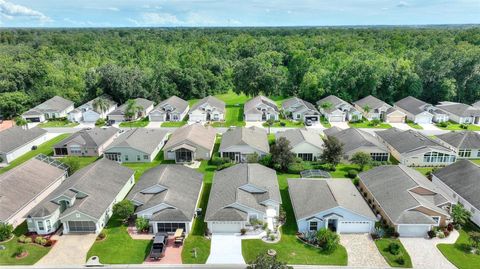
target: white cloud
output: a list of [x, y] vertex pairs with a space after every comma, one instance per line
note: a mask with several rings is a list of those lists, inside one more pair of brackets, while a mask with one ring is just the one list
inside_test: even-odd
[[53, 20], [40, 12], [29, 8], [24, 6], [11, 3], [4, 0], [0, 0], [0, 14], [4, 17], [9, 19], [13, 19], [15, 17], [28, 17], [32, 18], [37, 19], [42, 22], [50, 22]]
[[162, 13], [146, 12], [141, 14], [142, 22], [142, 23], [148, 25], [178, 25], [182, 23], [176, 16], [169, 13]]
[[405, 1], [400, 1], [396, 6], [400, 8], [407, 7], [410, 5], [410, 4]]
[[106, 9], [108, 10], [117, 12], [121, 10], [120, 9], [116, 7], [107, 7]]

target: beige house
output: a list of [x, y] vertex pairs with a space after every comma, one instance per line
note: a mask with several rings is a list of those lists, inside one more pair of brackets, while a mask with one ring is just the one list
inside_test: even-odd
[[104, 151], [114, 140], [118, 136], [119, 129], [114, 127], [104, 128], [100, 128], [96, 127], [91, 129], [85, 129], [81, 130], [66, 138], [60, 142], [54, 145], [54, 156], [88, 156], [97, 157], [102, 155]]
[[389, 123], [404, 123], [407, 115], [401, 111], [394, 108], [388, 104], [371, 95], [363, 98], [355, 102], [354, 103], [355, 108], [362, 113], [365, 118], [369, 120], [377, 119]]
[[196, 123], [191, 125], [186, 125], [174, 131], [164, 147], [165, 157], [166, 160], [174, 160], [178, 163], [188, 163], [197, 160], [209, 160], [212, 156], [214, 146], [216, 137], [216, 129], [210, 126], [206, 126]]

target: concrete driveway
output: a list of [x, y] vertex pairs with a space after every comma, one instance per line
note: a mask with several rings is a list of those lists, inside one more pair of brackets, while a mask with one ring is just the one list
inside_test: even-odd
[[390, 267], [378, 250], [374, 242], [369, 234], [340, 234], [340, 239], [341, 245], [345, 246], [348, 256], [348, 266], [356, 267], [377, 268], [385, 268]]
[[333, 127], [337, 127], [343, 129], [348, 129], [349, 127], [348, 122], [330, 122], [331, 126]]
[[414, 129], [408, 125], [409, 124], [403, 123], [389, 123], [391, 126], [401, 130], [407, 130]]
[[207, 261], [207, 264], [245, 264], [242, 254], [241, 237], [231, 234], [213, 234], [211, 240], [211, 247], [210, 254]]
[[58, 265], [62, 266], [69, 265], [81, 265], [85, 264], [88, 251], [95, 241], [97, 235], [93, 234], [73, 234], [71, 235], [55, 236], [51, 239], [57, 240], [56, 244], [52, 248], [49, 253], [37, 262], [36, 265]]
[[435, 239], [413, 238], [400, 238], [400, 240], [409, 254], [411, 258], [412, 262], [414, 268], [423, 269], [431, 269], [435, 268], [448, 269], [455, 269], [456, 267], [448, 261], [438, 249], [436, 245], [440, 243], [453, 244], [457, 239], [459, 235], [457, 231], [453, 231], [448, 238], [443, 239], [433, 238]]

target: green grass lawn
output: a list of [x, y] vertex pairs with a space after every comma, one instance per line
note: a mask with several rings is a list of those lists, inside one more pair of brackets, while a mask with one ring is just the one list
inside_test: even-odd
[[136, 163], [123, 163], [121, 164], [132, 169], [135, 171], [135, 180], [138, 181], [145, 171], [158, 165], [164, 163], [172, 163], [170, 164], [176, 163], [172, 160], [164, 160], [164, 152], [160, 151], [152, 162]]
[[436, 168], [434, 167], [414, 167], [414, 169], [418, 171], [424, 175], [426, 176], [428, 173], [434, 169]]
[[114, 215], [109, 221], [107, 225], [103, 230], [106, 234], [106, 240], [95, 242], [88, 252], [87, 255], [87, 259], [92, 256], [97, 256], [100, 258], [100, 262], [106, 264], [139, 264], [143, 263], [149, 253], [152, 240], [133, 240], [128, 234], [127, 227], [119, 218]]
[[307, 245], [303, 243], [296, 237], [297, 227], [291, 203], [288, 192], [287, 178], [298, 178], [300, 175], [292, 174], [278, 174], [279, 185], [283, 203], [282, 205], [286, 211], [287, 217], [286, 223], [281, 227], [282, 235], [280, 242], [274, 244], [264, 243], [261, 239], [247, 240], [242, 240], [242, 253], [244, 258], [247, 263], [252, 262], [259, 254], [264, 253], [269, 249], [273, 249], [277, 251], [277, 256], [279, 260], [286, 262], [289, 264], [306, 264], [329, 265], [347, 265], [347, 254], [344, 246], [339, 246], [333, 253], [325, 253], [316, 248]]
[[[0, 265], [33, 265], [50, 251], [51, 247], [45, 247], [35, 244], [25, 244], [17, 242], [17, 238], [27, 232], [27, 226], [26, 222], [24, 222], [14, 230], [14, 238], [9, 241], [5, 243], [0, 244], [7, 248], [4, 250], [0, 250]], [[16, 250], [19, 246], [23, 246], [29, 255], [21, 259], [17, 259], [14, 254]]]
[[441, 124], [436, 124], [436, 128], [437, 127], [444, 130], [449, 130], [456, 131], [461, 130], [480, 131], [480, 126], [471, 124], [467, 125], [467, 129], [462, 128], [460, 124], [453, 122], [449, 121], [447, 127], [443, 127], [439, 125]]
[[347, 124], [351, 127], [356, 128], [369, 128], [386, 129], [393, 127], [387, 123], [385, 123], [383, 122], [376, 126], [375, 126], [368, 121], [364, 120], [366, 121], [360, 122], [350, 122]]
[[[296, 128], [300, 128], [305, 126], [303, 122], [299, 121], [295, 121], [286, 119], [280, 119], [279, 121], [275, 121], [271, 127], [273, 128], [284, 127]], [[266, 123], [261, 124], [265, 127], [268, 127], [268, 124]]]
[[[377, 247], [382, 255], [390, 266], [395, 267], [411, 268], [412, 264], [411, 259], [408, 253], [405, 249], [404, 247], [398, 239], [393, 239], [383, 238], [374, 241]], [[391, 254], [388, 249], [389, 244], [394, 242], [400, 244], [400, 254], [396, 255]], [[403, 264], [398, 264], [397, 259], [402, 256], [403, 256], [405, 263]]]
[[79, 125], [79, 123], [71, 122], [65, 119], [62, 119], [58, 120], [49, 120], [46, 122], [38, 124], [37, 126], [43, 128], [62, 127], [74, 127]]
[[184, 121], [168, 122], [163, 122], [161, 125], [161, 127], [181, 127], [187, 124], [187, 120], [182, 120]]
[[230, 91], [227, 93], [214, 96], [225, 102], [226, 106], [226, 113], [224, 122], [216, 122], [211, 125], [214, 127], [220, 127], [241, 126], [245, 126], [245, 122], [243, 120], [244, 103], [249, 100], [249, 97], [244, 94], [238, 95], [232, 91]]
[[448, 260], [460, 269], [475, 269], [480, 268], [480, 255], [472, 254], [468, 251], [469, 244], [469, 239], [468, 232], [473, 231], [480, 232], [480, 229], [472, 223], [470, 223], [463, 228], [463, 229], [459, 231], [460, 235], [455, 244], [438, 244], [437, 247]]
[[119, 126], [121, 127], [136, 128], [141, 128], [145, 127], [149, 124], [149, 120], [148, 117], [145, 117], [141, 119], [136, 121], [131, 121], [121, 122]]
[[5, 172], [29, 160], [39, 154], [49, 155], [53, 155], [53, 150], [52, 146], [56, 144], [70, 135], [71, 134], [62, 134], [38, 146], [37, 150], [32, 150], [26, 153], [13, 161], [9, 164], [10, 165], [1, 169], [0, 170], [0, 174]]
[[78, 161], [79, 166], [78, 169], [79, 170], [96, 161], [100, 157], [82, 157], [73, 156], [69, 157], [59, 158], [58, 160], [61, 162], [66, 159], [68, 158], [71, 159]]
[[470, 160], [473, 162], [479, 165], [480, 165], [480, 159], [472, 159], [474, 160]]
[[320, 123], [324, 126], [322, 127], [329, 128], [331, 127], [331, 123], [328, 121], [326, 117], [322, 116], [320, 120]]
[[421, 127], [421, 126], [417, 124], [412, 121], [408, 121], [406, 122], [411, 128], [418, 129], [423, 129], [423, 127]]

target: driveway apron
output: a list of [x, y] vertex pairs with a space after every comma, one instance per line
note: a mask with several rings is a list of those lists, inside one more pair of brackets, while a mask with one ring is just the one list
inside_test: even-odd
[[51, 239], [58, 240], [47, 255], [46, 255], [35, 264], [37, 265], [55, 265], [59, 266], [72, 265], [85, 265], [87, 253], [95, 241], [97, 235], [93, 234], [71, 234], [67, 235], [60, 236]]
[[230, 234], [213, 234], [211, 240], [211, 248], [210, 255], [207, 261], [207, 264], [245, 264], [242, 254], [241, 237]]

